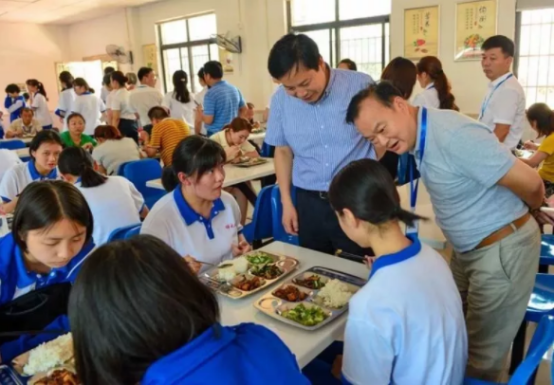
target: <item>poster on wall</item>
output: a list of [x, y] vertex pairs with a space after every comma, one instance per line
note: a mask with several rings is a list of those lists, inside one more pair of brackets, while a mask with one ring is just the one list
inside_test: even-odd
[[428, 7], [412, 9], [406, 9], [404, 16], [404, 57], [411, 59], [418, 59], [427, 56], [438, 56], [439, 38], [439, 6]]
[[230, 52], [224, 49], [219, 48], [219, 54], [220, 62], [222, 63], [224, 72], [230, 74], [234, 73], [233, 54]]
[[156, 45], [154, 44], [149, 44], [147, 45], [143, 45], [143, 55], [144, 65], [149, 68], [151, 68], [156, 72], [154, 73], [159, 74], [158, 68], [157, 53]]
[[481, 47], [486, 39], [496, 34], [497, 15], [496, 10], [496, 0], [480, 1], [457, 3], [456, 10], [455, 60], [460, 61], [481, 59]]

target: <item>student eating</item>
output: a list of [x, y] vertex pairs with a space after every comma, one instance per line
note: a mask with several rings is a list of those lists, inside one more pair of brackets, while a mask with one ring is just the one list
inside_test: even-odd
[[163, 241], [151, 236], [140, 235], [129, 240], [113, 242], [97, 249], [84, 263], [71, 294], [69, 305], [69, 315], [75, 347], [75, 360], [78, 377], [86, 384], [140, 384], [144, 385], [211, 384], [228, 384], [257, 385], [261, 383], [307, 385], [308, 381], [300, 372], [295, 357], [277, 335], [263, 326], [250, 323], [222, 327], [217, 298], [211, 290], [200, 281], [182, 258]]
[[85, 119], [82, 114], [77, 113], [73, 113], [67, 117], [68, 131], [63, 132], [60, 136], [63, 143], [65, 147], [81, 147], [87, 150], [91, 151], [97, 144], [96, 140], [91, 136], [84, 134], [86, 123]]
[[[92, 214], [85, 199], [76, 187], [63, 181], [34, 182], [26, 187], [20, 197], [15, 211], [11, 233], [0, 239], [0, 305], [3, 309], [0, 313], [0, 322], [3, 331], [41, 330], [45, 328], [68, 331], [68, 322], [65, 316], [67, 307], [67, 296], [65, 283], [73, 283], [83, 261], [94, 247], [92, 240], [93, 224]], [[15, 340], [4, 343], [0, 348], [1, 362], [9, 362], [16, 356], [48, 340], [56, 338], [58, 334], [41, 334], [33, 337], [26, 335]], [[39, 296], [39, 292], [48, 291], [48, 303], [33, 309], [18, 309], [23, 314], [1, 319], [12, 301], [25, 300], [30, 303], [36, 302], [33, 292]]]
[[153, 235], [164, 241], [189, 261], [195, 271], [200, 271], [202, 262], [217, 264], [224, 260], [239, 256], [251, 249], [241, 232], [242, 228], [240, 221], [241, 215], [240, 210], [234, 198], [222, 189], [225, 176], [224, 166], [226, 159], [225, 152], [221, 146], [212, 140], [195, 135], [187, 137], [175, 149], [172, 166], [164, 171], [163, 182], [165, 189], [171, 192], [159, 200], [154, 206], [142, 226], [141, 233]]
[[55, 131], [49, 130], [43, 130], [34, 137], [30, 144], [29, 150], [31, 161], [16, 165], [5, 173], [0, 184], [0, 196], [3, 202], [1, 209], [4, 213], [9, 213], [13, 212], [18, 197], [27, 185], [34, 181], [45, 180], [59, 179], [57, 168], [58, 158], [63, 148], [62, 142], [59, 135]]

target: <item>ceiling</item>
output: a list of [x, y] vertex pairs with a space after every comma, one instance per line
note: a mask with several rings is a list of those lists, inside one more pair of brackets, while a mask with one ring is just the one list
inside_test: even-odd
[[0, 22], [22, 22], [42, 24], [71, 24], [107, 15], [123, 8], [136, 6], [161, 0], [0, 0]]

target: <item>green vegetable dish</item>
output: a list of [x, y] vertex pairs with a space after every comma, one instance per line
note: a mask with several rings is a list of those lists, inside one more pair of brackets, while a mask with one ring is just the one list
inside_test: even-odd
[[314, 326], [322, 322], [330, 316], [320, 308], [315, 306], [308, 308], [305, 305], [301, 304], [292, 309], [288, 310], [282, 312], [282, 316], [289, 319], [301, 324], [305, 326]]
[[271, 263], [273, 262], [273, 258], [267, 254], [266, 254], [262, 252], [256, 252], [246, 256], [246, 258], [250, 264], [257, 265], [261, 265]]

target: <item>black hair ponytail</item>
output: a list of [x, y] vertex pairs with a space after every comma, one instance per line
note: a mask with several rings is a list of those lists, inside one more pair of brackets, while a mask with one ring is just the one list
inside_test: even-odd
[[43, 83], [42, 83], [35, 79], [30, 79], [26, 81], [26, 84], [35, 87], [37, 87], [37, 93], [39, 93], [43, 95], [48, 102], [48, 99]]
[[459, 111], [458, 107], [455, 103], [455, 98], [452, 93], [450, 84], [442, 67], [442, 64], [438, 58], [433, 56], [425, 56], [417, 63], [417, 70], [419, 74], [426, 73], [433, 82], [438, 94], [440, 104], [438, 108], [442, 109]]
[[345, 209], [349, 209], [353, 214], [357, 218], [375, 225], [379, 225], [396, 220], [403, 222], [410, 226], [416, 221], [424, 218], [401, 208], [399, 196], [392, 178], [386, 168], [374, 160], [364, 159], [350, 163], [334, 177], [330, 187], [329, 196], [330, 203], [335, 211], [340, 212]]
[[162, 179], [162, 185], [167, 192], [170, 192], [177, 188], [179, 184], [179, 180], [175, 171], [172, 166], [168, 166], [163, 169], [163, 170], [161, 181]]
[[91, 156], [87, 151], [80, 147], [68, 147], [62, 151], [58, 163], [58, 167], [61, 173], [76, 176], [81, 178], [81, 186], [85, 188], [95, 187], [101, 185], [106, 182], [107, 178], [94, 170], [94, 162]]
[[554, 111], [550, 109], [548, 105], [544, 103], [535, 103], [528, 108], [526, 112], [527, 118], [531, 124], [535, 122], [539, 137], [544, 136], [548, 136], [554, 132]]
[[173, 75], [173, 80], [175, 99], [182, 103], [190, 103], [190, 93], [188, 89], [188, 76], [186, 72], [182, 70], [177, 70]]

